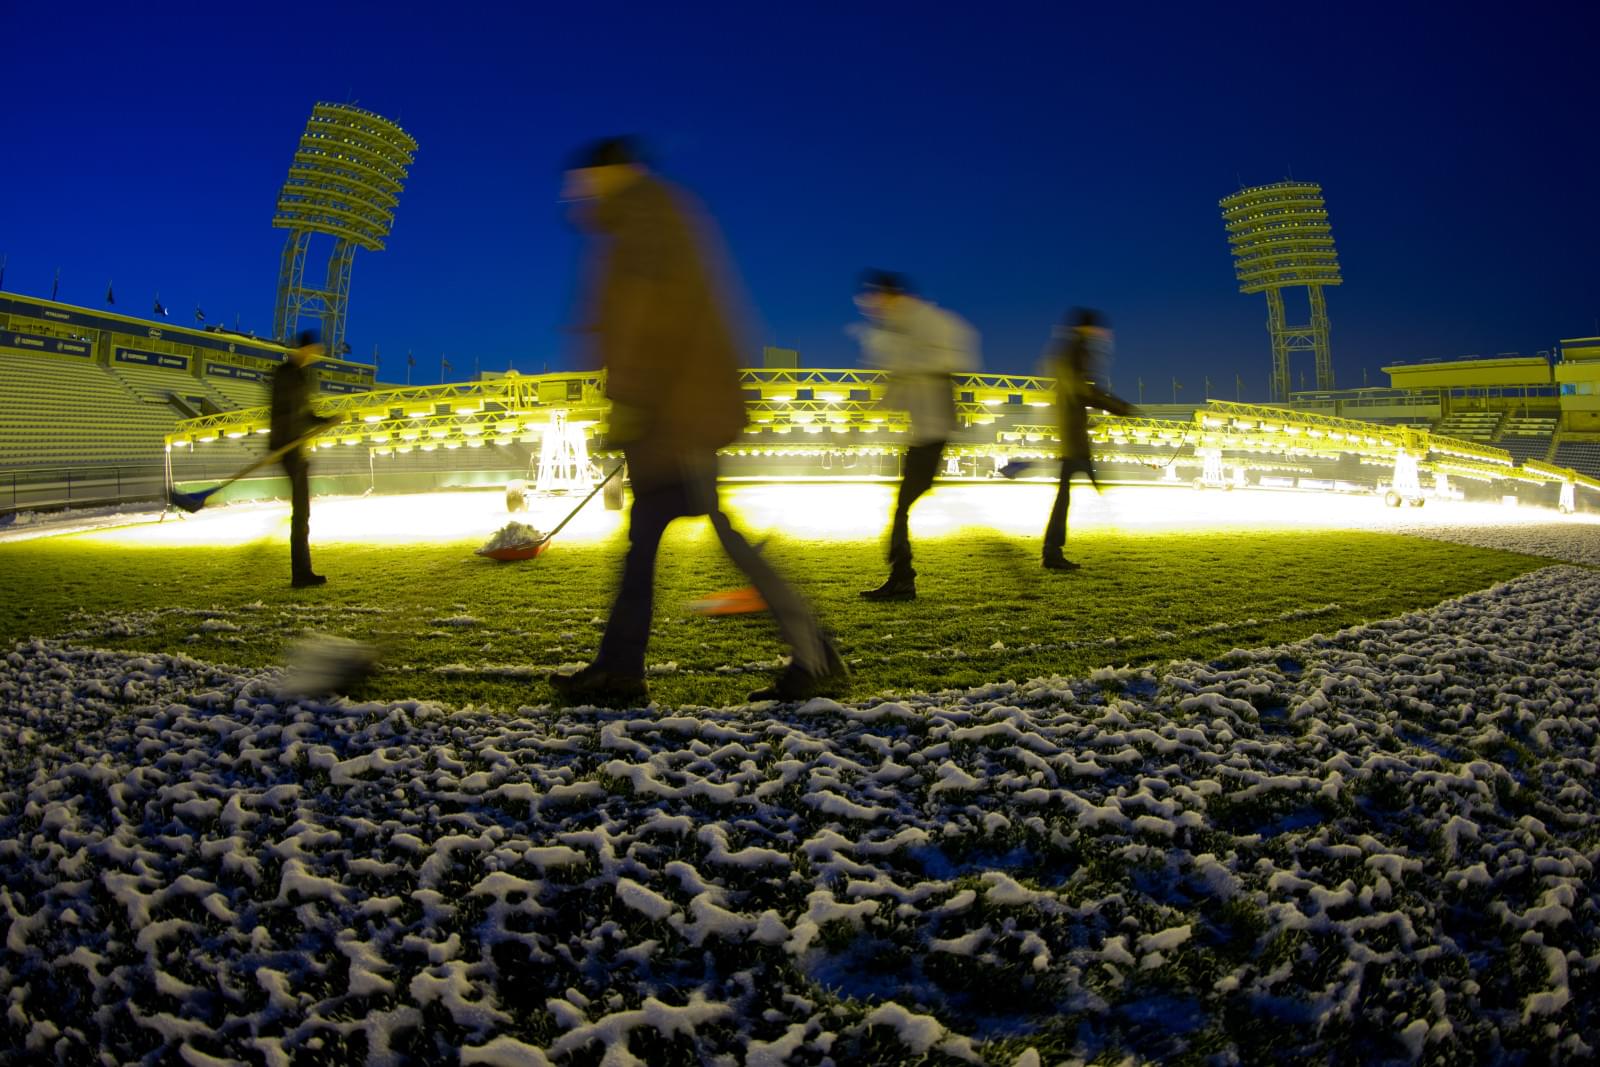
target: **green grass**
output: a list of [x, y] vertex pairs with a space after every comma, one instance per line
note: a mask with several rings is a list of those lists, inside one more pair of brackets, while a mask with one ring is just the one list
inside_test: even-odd
[[[1068, 546], [1084, 570], [1062, 575], [1038, 568], [1036, 539], [972, 531], [917, 543], [918, 601], [871, 605], [856, 595], [883, 577], [882, 546], [876, 542], [774, 540], [766, 552], [814, 603], [855, 671], [851, 696], [920, 691], [1186, 657], [1212, 659], [1232, 648], [1281, 642], [1422, 608], [1541, 566], [1538, 558], [1394, 535], [1356, 532], [1218, 532], [1129, 536], [1089, 533]], [[544, 667], [586, 661], [594, 651], [625, 546], [621, 534], [600, 545], [557, 544], [538, 561], [501, 565], [472, 556], [473, 543], [395, 547], [318, 545], [314, 558], [331, 583], [320, 590], [294, 591], [287, 586], [287, 548], [270, 542], [223, 548], [125, 548], [74, 536], [0, 545], [0, 641], [59, 636], [97, 647], [186, 653], [210, 661], [254, 667], [280, 662], [284, 646], [309, 629], [379, 643], [386, 665], [358, 695], [373, 699], [419, 698], [512, 708], [550, 699], [542, 680], [493, 675], [494, 666]], [[717, 673], [717, 667], [774, 660], [783, 648], [767, 616], [703, 620], [685, 609], [694, 597], [742, 583], [701, 520], [669, 530], [658, 572], [656, 628], [647, 661], [678, 664], [678, 670], [651, 677], [652, 695], [666, 704], [738, 702], [765, 675]], [[207, 611], [217, 611], [239, 630], [203, 631]], [[438, 621], [465, 614], [479, 620], [471, 626]], [[453, 674], [435, 670], [451, 663], [468, 668]]]

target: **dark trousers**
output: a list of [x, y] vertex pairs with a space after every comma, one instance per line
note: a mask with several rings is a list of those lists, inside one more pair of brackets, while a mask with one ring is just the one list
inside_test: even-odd
[[1080, 473], [1094, 482], [1093, 471], [1082, 460], [1070, 458], [1062, 461], [1057, 495], [1048, 519], [1044, 535], [1043, 552], [1046, 557], [1058, 556], [1063, 553], [1066, 540], [1066, 528], [1070, 499], [1070, 484], [1073, 474]]
[[661, 539], [670, 523], [679, 518], [707, 515], [729, 559], [748, 577], [767, 604], [796, 661], [807, 670], [820, 671], [825, 663], [821, 632], [808, 606], [721, 512], [717, 499], [715, 456], [686, 462], [681, 478], [635, 480], [629, 519], [629, 544], [624, 562], [621, 586], [614, 601], [594, 664], [610, 672], [633, 677], [645, 674], [645, 656], [653, 615], [654, 572]]
[[291, 522], [290, 545], [292, 578], [299, 578], [312, 574], [312, 567], [309, 548], [309, 462], [304, 452], [298, 448], [285, 454], [280, 461], [291, 485]]
[[908, 525], [910, 508], [931, 486], [938, 469], [944, 446], [943, 440], [910, 446], [905, 453], [902, 480], [899, 488], [890, 539], [889, 560], [893, 575], [910, 577], [914, 572], [911, 567], [912, 557]]

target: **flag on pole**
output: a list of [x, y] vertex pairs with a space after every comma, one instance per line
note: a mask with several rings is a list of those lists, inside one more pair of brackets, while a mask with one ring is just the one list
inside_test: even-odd
[[3, 290], [4, 276], [5, 270], [6, 258], [0, 256], [0, 290]]
[[58, 295], [60, 270], [58, 268], [56, 272], [52, 288], [51, 301], [56, 300]]
[[108, 286], [106, 296], [106, 302], [111, 305], [115, 304], [113, 288], [113, 284], [108, 281]]
[[411, 350], [408, 350], [407, 359], [407, 363], [408, 367], [415, 367], [415, 360]]
[[162, 305], [159, 299], [159, 292], [155, 297], [153, 308], [153, 313], [165, 317], [168, 315], [167, 309]]
[[195, 318], [197, 322], [204, 323], [205, 319], [205, 315], [202, 309], [197, 305], [195, 309]]

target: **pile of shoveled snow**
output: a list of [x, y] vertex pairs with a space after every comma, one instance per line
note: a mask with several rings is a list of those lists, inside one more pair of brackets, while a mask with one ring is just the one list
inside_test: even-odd
[[75, 1060], [541, 1063], [734, 1062], [760, 1063], [1035, 1062], [1120, 1052], [1157, 1060], [1204, 1048], [1224, 1058], [1587, 1058], [1600, 1031], [1600, 798], [1597, 794], [1600, 573], [1554, 566], [1425, 612], [1207, 662], [1015, 683], [889, 702], [617, 712], [528, 709], [512, 717], [411, 702], [335, 705], [278, 698], [273, 674], [243, 674], [180, 656], [125, 655], [33, 641], [0, 661], [0, 982], [9, 995], [0, 1040], [23, 1055]]
[[528, 525], [513, 521], [508, 523], [494, 534], [478, 551], [484, 552], [533, 544], [543, 539], [545, 535], [537, 529]]

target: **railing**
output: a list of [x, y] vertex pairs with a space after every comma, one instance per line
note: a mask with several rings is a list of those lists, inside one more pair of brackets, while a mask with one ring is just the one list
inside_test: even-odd
[[0, 512], [11, 513], [32, 509], [115, 504], [160, 500], [165, 498], [164, 468], [159, 462], [110, 466], [86, 466], [0, 470]]

